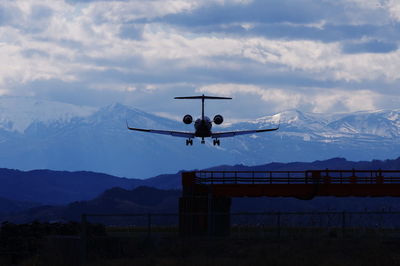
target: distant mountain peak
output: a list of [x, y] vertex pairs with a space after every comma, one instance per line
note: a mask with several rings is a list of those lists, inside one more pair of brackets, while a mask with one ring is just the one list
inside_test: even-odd
[[98, 109], [90, 107], [45, 100], [39, 100], [34, 98], [24, 97], [18, 97], [2, 96], [0, 99], [0, 128], [7, 131], [16, 131], [22, 133], [33, 123], [48, 123], [54, 121], [62, 121], [66, 122], [75, 117], [86, 117], [94, 113]]

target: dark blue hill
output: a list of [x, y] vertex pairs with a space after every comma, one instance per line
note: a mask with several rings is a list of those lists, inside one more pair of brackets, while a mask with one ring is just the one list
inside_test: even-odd
[[[254, 166], [238, 165], [225, 165], [208, 168], [203, 170], [230, 171], [296, 171], [331, 169], [333, 170], [338, 169], [349, 170], [353, 169], [362, 170], [376, 170], [380, 169], [385, 170], [400, 170], [400, 158], [392, 160], [385, 160], [361, 161], [357, 162], [349, 161], [343, 158], [333, 158], [328, 160], [309, 162], [276, 163], [272, 163]], [[142, 184], [148, 186], [164, 189], [177, 189], [181, 187], [181, 172], [177, 173], [177, 174], [161, 175], [151, 178], [143, 180]]]
[[[182, 192], [178, 190], [163, 190], [142, 186], [131, 190], [119, 188], [112, 188], [105, 191], [97, 197], [91, 200], [85, 201], [79, 201], [73, 202], [64, 206], [43, 206], [32, 208], [28, 210], [22, 211], [16, 214], [3, 216], [2, 220], [5, 220], [18, 223], [27, 223], [35, 220], [40, 221], [80, 221], [82, 213], [103, 214], [145, 213], [177, 212], [178, 200]], [[107, 218], [102, 220], [107, 221]]]
[[[178, 213], [178, 200], [181, 194], [180, 190], [163, 190], [147, 187], [138, 187], [131, 190], [119, 188], [113, 188], [106, 191], [97, 197], [91, 200], [73, 202], [64, 206], [42, 206], [33, 208], [10, 215], [4, 215], [1, 217], [4, 222], [5, 220], [17, 223], [28, 223], [36, 220], [44, 222], [51, 221], [80, 221], [82, 214], [136, 214], [159, 213]], [[294, 212], [311, 211], [400, 211], [400, 198], [392, 198], [388, 197], [378, 198], [346, 198], [324, 197], [315, 198], [311, 200], [302, 200], [291, 198], [273, 198], [262, 197], [258, 198], [233, 198], [231, 212], [248, 212], [279, 211], [283, 212], [288, 211]], [[137, 218], [111, 217], [100, 218], [90, 217], [89, 221], [94, 222], [113, 224], [123, 223], [128, 224], [134, 224], [138, 222], [146, 225], [147, 217]], [[177, 223], [177, 216], [171, 219]]]
[[87, 200], [95, 197], [107, 189], [114, 187], [118, 187], [130, 189], [140, 184], [141, 180], [122, 178], [105, 174], [83, 171], [75, 172], [59, 171], [43, 170], [23, 171], [7, 169], [0, 169], [0, 197], [19, 201], [36, 202], [44, 204], [64, 204], [78, 200]]
[[[47, 216], [43, 213], [56, 213], [60, 215], [49, 215], [54, 218], [74, 217], [82, 211], [105, 212], [117, 210], [131, 212], [164, 211], [177, 210], [177, 198], [179, 194], [177, 190], [181, 188], [181, 173], [161, 175], [143, 180], [122, 178], [104, 174], [84, 171], [74, 172], [43, 170], [23, 171], [4, 169], [0, 169], [0, 214], [7, 214], [11, 211], [19, 212], [39, 204], [56, 205], [65, 205], [60, 207], [40, 207], [24, 213], [26, 218]], [[376, 169], [391, 170], [400, 169], [400, 159], [380, 161], [379, 160], [354, 162], [348, 161], [342, 158], [334, 158], [329, 160], [306, 163], [299, 162], [289, 163], [273, 163], [256, 166], [247, 166], [241, 165], [212, 167], [206, 170], [224, 170], [228, 171], [251, 170], [265, 171], [284, 170], [341, 169]], [[246, 210], [311, 209], [341, 209], [346, 207], [351, 200], [343, 199], [332, 200], [317, 199], [299, 205], [298, 200], [292, 199], [234, 199], [234, 209], [242, 211]], [[371, 202], [370, 208], [393, 208], [395, 199], [376, 199]], [[353, 207], [359, 210], [368, 199], [362, 199], [354, 201]], [[177, 193], [175, 198], [171, 197], [164, 201], [169, 189], [173, 189]], [[146, 186], [151, 188], [140, 188], [133, 191], [131, 190], [140, 186]]]

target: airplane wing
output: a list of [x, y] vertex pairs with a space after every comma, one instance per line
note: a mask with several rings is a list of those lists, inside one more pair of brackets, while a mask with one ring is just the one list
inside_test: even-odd
[[172, 131], [162, 130], [145, 129], [129, 127], [127, 123], [127, 128], [130, 130], [145, 132], [159, 134], [168, 135], [177, 137], [190, 138], [194, 138], [196, 134], [189, 132]]
[[214, 138], [220, 138], [231, 137], [241, 135], [258, 133], [272, 131], [278, 130], [279, 129], [279, 125], [277, 128], [267, 129], [254, 130], [236, 131], [224, 132], [220, 132], [212, 133], [211, 137]]

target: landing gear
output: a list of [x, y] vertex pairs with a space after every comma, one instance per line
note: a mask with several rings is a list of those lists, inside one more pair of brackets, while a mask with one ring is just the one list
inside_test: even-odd
[[213, 141], [213, 145], [215, 146], [217, 146], [215, 145], [220, 146], [220, 140], [218, 139], [214, 139]]
[[187, 139], [186, 142], [187, 147], [188, 145], [192, 146], [193, 144], [193, 139]]
[[205, 142], [204, 138], [202, 138], [201, 143], [201, 144], [205, 144]]

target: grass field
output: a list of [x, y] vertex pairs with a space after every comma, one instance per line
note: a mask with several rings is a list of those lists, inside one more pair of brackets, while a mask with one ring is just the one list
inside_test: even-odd
[[[179, 237], [176, 229], [170, 228], [154, 228], [149, 236], [144, 228], [129, 229], [122, 227], [107, 228], [107, 235], [88, 238], [87, 259], [86, 265], [94, 266], [153, 265], [167, 266], [172, 265], [206, 265], [210, 266], [275, 265], [291, 266], [296, 265], [304, 266], [323, 265], [351, 266], [364, 265], [400, 265], [400, 239], [398, 230], [365, 229], [361, 230], [355, 228], [343, 230], [335, 228], [281, 228], [279, 233], [275, 228], [265, 228], [264, 232], [255, 227], [239, 228], [233, 228], [231, 236], [222, 238], [205, 236], [185, 238]], [[49, 238], [38, 254], [15, 265], [61, 265], [78, 265], [81, 261], [80, 238], [56, 238]]]
[[[110, 265], [166, 265], [207, 265], [211, 266], [240, 265], [305, 265], [309, 266], [318, 265], [400, 265], [400, 229], [395, 227], [359, 226], [346, 227], [318, 226], [297, 226], [282, 224], [278, 227], [261, 224], [256, 225], [244, 224], [232, 224], [230, 236], [226, 237], [197, 236], [193, 237], [180, 237], [177, 226], [134, 225], [128, 226], [106, 226], [98, 224], [88, 224], [83, 231], [79, 223], [59, 224], [36, 223], [21, 225], [15, 225], [6, 223], [1, 226], [0, 243], [0, 265], [43, 266], [59, 266], [82, 265]], [[87, 236], [82, 238], [81, 232], [87, 232]]]
[[98, 258], [87, 265], [191, 265], [208, 265], [212, 266], [235, 265], [283, 265], [287, 266], [298, 265], [310, 266], [315, 265], [353, 265], [400, 265], [400, 240], [393, 239], [365, 238], [296, 238], [286, 237], [282, 239], [211, 239], [207, 238], [185, 239], [170, 238], [164, 239], [154, 239], [148, 242], [136, 243], [137, 246], [133, 245], [129, 258]]

